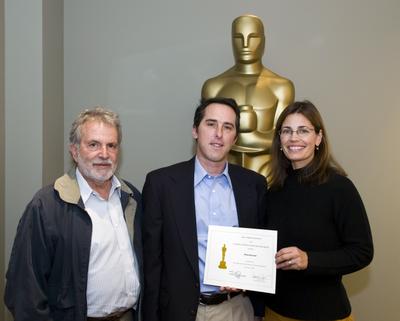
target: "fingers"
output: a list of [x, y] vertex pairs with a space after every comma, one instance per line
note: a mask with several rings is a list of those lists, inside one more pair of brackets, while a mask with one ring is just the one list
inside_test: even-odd
[[229, 287], [227, 287], [221, 286], [219, 290], [222, 292], [239, 292], [243, 290], [235, 288]]
[[277, 269], [288, 270], [302, 270], [307, 268], [308, 264], [308, 258], [307, 253], [303, 251], [296, 247], [287, 247], [283, 248], [276, 253], [275, 260]]
[[296, 260], [295, 258], [291, 259], [289, 258], [281, 261], [278, 263], [276, 260], [276, 265], [277, 269], [281, 269], [285, 270], [290, 269], [295, 269], [296, 267]]
[[290, 259], [288, 260], [287, 260], [278, 265], [277, 264], [277, 268], [279, 268], [283, 270], [300, 270], [300, 268], [298, 264], [296, 259]]

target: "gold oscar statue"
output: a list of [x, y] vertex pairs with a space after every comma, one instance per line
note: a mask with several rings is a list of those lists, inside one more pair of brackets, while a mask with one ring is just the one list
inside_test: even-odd
[[202, 98], [222, 97], [235, 98], [241, 110], [240, 130], [236, 144], [232, 148], [229, 158], [230, 162], [244, 166], [266, 176], [273, 131], [277, 119], [284, 108], [294, 100], [294, 87], [291, 81], [278, 75], [263, 66], [262, 61], [265, 45], [264, 29], [263, 24], [259, 17], [252, 15], [241, 15], [232, 22], [232, 43], [235, 61], [234, 66], [216, 77], [207, 80], [202, 87]]
[[221, 269], [225, 269], [227, 268], [225, 258], [226, 251], [227, 249], [225, 243], [222, 248], [222, 258], [220, 262], [218, 267]]

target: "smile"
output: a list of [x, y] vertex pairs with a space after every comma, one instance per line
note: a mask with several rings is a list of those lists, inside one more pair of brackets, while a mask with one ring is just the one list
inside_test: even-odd
[[223, 144], [215, 143], [211, 143], [211, 147], [212, 146], [216, 148], [222, 148], [223, 146]]
[[290, 151], [296, 151], [294, 152], [302, 150], [306, 147], [302, 146], [289, 146], [286, 148]]
[[108, 163], [99, 163], [101, 164], [97, 163], [97, 164], [93, 164], [94, 167], [105, 167], [103, 168], [108, 167], [109, 167], [112, 165]]

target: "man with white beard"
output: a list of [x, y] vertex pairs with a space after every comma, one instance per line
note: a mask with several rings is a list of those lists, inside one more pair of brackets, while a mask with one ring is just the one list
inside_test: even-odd
[[141, 229], [139, 225], [141, 218], [141, 195], [135, 187], [114, 175], [117, 168], [122, 135], [118, 114], [100, 107], [81, 112], [72, 125], [69, 137], [70, 144], [69, 150], [75, 165], [69, 172], [56, 180], [54, 184], [41, 189], [27, 206], [18, 226], [6, 278], [5, 303], [13, 315], [15, 321], [55, 321], [59, 320], [76, 321], [133, 321], [140, 320], [139, 309], [140, 290], [142, 282], [142, 262]]

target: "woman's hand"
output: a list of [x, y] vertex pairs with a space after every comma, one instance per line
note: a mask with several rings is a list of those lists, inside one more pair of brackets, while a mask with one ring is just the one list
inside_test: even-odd
[[308, 264], [308, 258], [307, 253], [298, 248], [293, 246], [294, 247], [289, 247], [283, 248], [278, 251], [275, 256], [276, 268], [284, 270], [303, 270], [307, 268]]

